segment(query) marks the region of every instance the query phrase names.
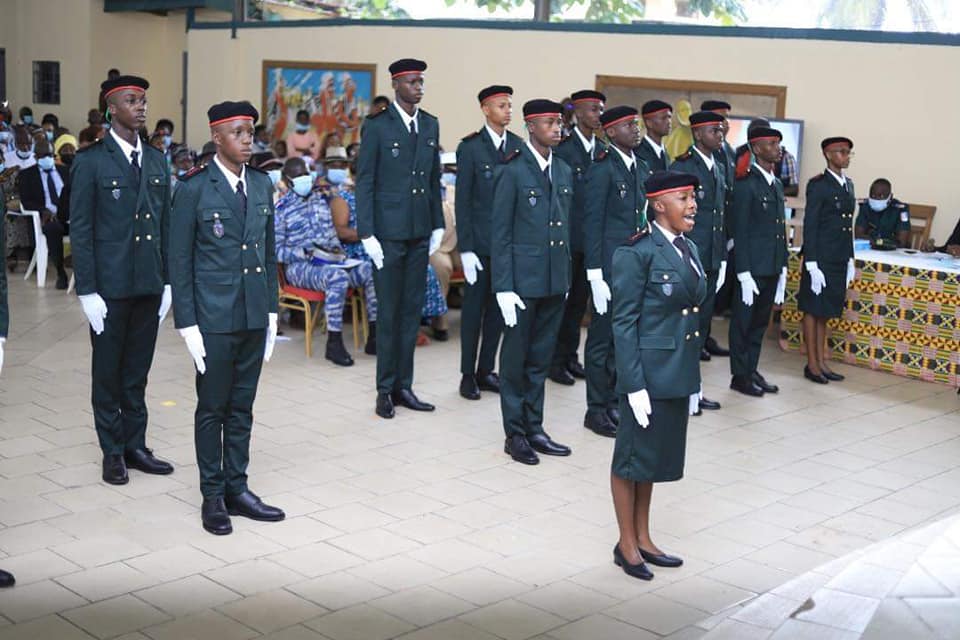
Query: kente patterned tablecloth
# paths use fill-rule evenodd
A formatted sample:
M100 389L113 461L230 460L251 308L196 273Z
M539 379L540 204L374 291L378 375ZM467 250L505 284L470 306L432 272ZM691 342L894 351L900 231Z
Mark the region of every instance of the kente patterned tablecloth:
M931 269L936 263L923 256L885 256L882 262L861 258L877 253L857 251L857 276L847 293L846 308L842 317L828 323L828 346L834 360L894 373L898 375L957 386L960 382L960 275L953 264L944 263L945 270ZM791 350L799 350L802 341L801 324L802 314L796 305L802 265L799 254L791 252L786 296L781 317L781 330Z

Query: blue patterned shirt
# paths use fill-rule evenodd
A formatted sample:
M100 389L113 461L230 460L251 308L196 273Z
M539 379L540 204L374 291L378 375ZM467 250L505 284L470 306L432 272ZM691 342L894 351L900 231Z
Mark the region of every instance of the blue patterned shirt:
M328 200L329 194L323 190L315 190L305 199L290 190L277 201L275 208L275 222L276 252L278 262L288 265L299 262L309 261L310 255L316 247L333 252L343 252L343 248L336 233Z

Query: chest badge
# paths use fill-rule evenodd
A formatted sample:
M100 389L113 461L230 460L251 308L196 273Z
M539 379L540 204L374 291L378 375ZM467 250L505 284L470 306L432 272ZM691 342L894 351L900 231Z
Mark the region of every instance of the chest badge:
M625 199L626 193L627 195L627 190L626 186L622 185L619 188L619 196L621 200Z
M661 285L662 287L663 294L668 297L672 296L673 290L673 283L665 283Z
M703 200L705 194L703 189L701 187L697 192L697 199L699 200Z
M215 237L220 238L224 237L224 227L219 217L219 214L214 214L214 220L212 228L213 233Z
M531 207L535 207L537 203L537 198L535 192L531 191L528 200L528 202Z
M120 189L116 188L114 188L111 192L112 197L116 200L119 200L121 193Z

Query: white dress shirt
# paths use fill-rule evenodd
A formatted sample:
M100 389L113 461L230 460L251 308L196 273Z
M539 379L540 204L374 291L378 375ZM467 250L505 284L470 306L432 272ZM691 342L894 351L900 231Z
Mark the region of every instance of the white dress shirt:
M231 171L220 161L218 156L214 154L214 162L227 179L230 186L231 191L236 192L238 183L242 183L244 193L248 194L245 178L245 165L241 164L241 174L238 176Z
M399 104L396 100L392 103L394 107L399 114L404 124L405 129L409 132L410 130L410 123L414 122L414 131L419 133L419 124L418 119L419 109L416 107L413 115L408 114Z
M675 239L678 237L685 238L682 234L678 236L671 231L662 226L654 219L653 224L665 235L677 254L682 260L683 256L682 251L673 244ZM690 262L697 274L702 276L701 272L693 258L693 250L691 247L690 252L691 257Z
M497 134L489 125L485 124L484 126L492 141L495 147L499 150L504 144L507 137L507 132L505 128L504 132L502 136ZM504 148L505 151L505 145Z
M619 154L628 170L632 170L636 162L635 157L631 149L629 156L622 151L615 145L610 146Z
M645 135L644 138L649 143L656 153L658 158L662 157L665 152L665 147L655 142L647 135Z
M111 128L109 133L120 148L124 154L128 162L132 162L131 152L137 151L137 164L142 170L144 156L141 141L139 136L135 136L136 142L136 146L133 146L123 139Z
M544 159L538 150L527 140L526 144L535 158L540 168L541 172L551 167L552 163L552 148L549 152L548 158ZM552 183L552 168L548 173L548 178Z
M696 153L702 158L708 169L712 172L715 162L712 156L708 156L701 152L695 145L693 148Z
M769 185L773 184L775 177L773 173L767 171L757 163L752 164L760 173L764 178Z
M48 172L38 168L44 193L45 206L51 213L56 214L58 209L57 205L53 204L49 191L48 182L48 175L52 176L56 193L55 195L59 197L62 192L63 186L63 181L56 166Z
M574 131L587 153L592 155L595 147L596 136L592 134L590 139L588 141L586 138L580 131L579 127L574 127Z
M847 185L845 177L842 175L838 175L828 168L827 171L844 189L847 189Z

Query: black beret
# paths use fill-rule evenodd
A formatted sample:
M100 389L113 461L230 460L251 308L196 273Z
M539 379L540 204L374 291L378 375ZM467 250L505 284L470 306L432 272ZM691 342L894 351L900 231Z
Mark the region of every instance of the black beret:
M775 138L782 141L782 135L779 130L766 126L757 126L749 130L748 135L748 142L753 142L758 140Z
M725 118L719 114L712 111L701 111L693 114L689 117L689 120L691 128L695 128L712 124L719 124L724 122Z
M392 78L396 78L400 76L412 73L420 73L427 69L427 63L423 61L415 59L405 58L396 61L389 66L389 70Z
M836 136L825 138L821 143L821 149L824 151L829 147L836 144L845 144L849 145L849 148L852 149L854 145L851 139L841 136Z
M255 123L259 117L258 111L247 101L234 102L232 101L221 102L210 107L207 113L210 127L232 120L241 119L251 120Z
M504 85L491 85L481 90L478 94L478 100L481 104L486 100L493 97L504 95L513 96L513 91L512 87Z
M571 94L570 98L571 102L576 103L582 101L593 101L606 102L606 96L600 92L592 90L580 90Z
M108 79L101 83L101 94L105 98L114 93L122 90L131 89L137 89L145 92L149 87L149 82L142 78L134 76L120 76L114 79Z
M664 171L656 171L646 179L645 184L646 194L648 198L662 195L666 193L691 189L695 188L699 186L699 179L695 175L683 172L670 170Z
M638 110L632 107L626 106L617 106L609 109L600 115L600 124L605 128L613 126L627 119L636 119L638 115Z
M703 111L730 110L732 109L731 105L727 102L719 100L706 100L702 102L700 109Z
M671 105L661 100L652 100L645 103L642 107L641 112L644 117L666 110L672 110Z
M552 116L560 116L563 110L563 105L548 99L535 99L527 102L523 105L523 115L525 120L529 120L537 117Z

